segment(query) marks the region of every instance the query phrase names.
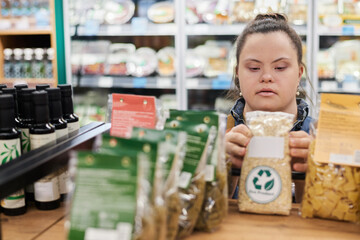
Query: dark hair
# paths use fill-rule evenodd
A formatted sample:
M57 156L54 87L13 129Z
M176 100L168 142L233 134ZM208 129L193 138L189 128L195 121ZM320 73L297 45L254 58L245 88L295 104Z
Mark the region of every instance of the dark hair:
M237 37L236 42L236 65L234 71L233 77L234 87L230 89L227 95L230 99L236 100L239 96L240 88L238 78L236 73L238 68L240 54L246 41L248 36L255 33L267 33L276 32L280 31L286 33L290 39L296 51L297 55L297 59L298 63L304 67L306 72L306 67L302 60L303 55L302 52L302 44L301 39L294 29L290 27L287 21L287 17L285 15L278 13L270 13L266 14L260 14L255 17L255 19L249 22L241 34Z

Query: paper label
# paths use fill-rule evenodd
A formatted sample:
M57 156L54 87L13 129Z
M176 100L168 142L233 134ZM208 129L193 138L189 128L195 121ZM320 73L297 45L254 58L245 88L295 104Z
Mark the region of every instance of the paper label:
M58 176L59 180L59 188L60 194L67 194L69 191L68 186L70 183L70 176L68 171L66 170L64 171Z
M208 182L214 181L215 177L215 166L213 165L206 165L205 174L205 181Z
M0 165L6 164L8 162L20 156L21 155L21 151L20 138L16 138L18 139L0 140Z
M65 129L56 129L55 134L56 132L56 141L59 142L67 138L68 136L68 128L63 128Z
M34 185L35 194L34 196L36 201L43 202L47 202L54 201L60 198L58 177L54 177L49 180L46 176L45 178L41 179L40 180L35 182Z
M131 137L131 133L132 127L142 127L154 129L156 125L156 114L155 97L149 96L132 95L122 94L113 94L113 103L111 121L111 127L110 134L114 136L124 137L128 138Z
M53 133L45 134L30 134L30 141L31 149L33 150L41 147L48 144L55 144L56 142L56 134L54 131Z
M68 133L71 134L69 133L73 134L74 132L79 130L80 126L79 121L77 121L75 122L67 123L68 127Z
M335 94L322 94L321 97L320 111L318 123L314 159L316 161L326 163L332 162L338 164L354 166L360 167L359 155L360 147L360 126L359 122L360 116L360 110L359 106L360 100L360 96L355 95Z
M247 148L247 153L248 157L253 158L274 158L283 159L284 157L284 138L282 137L281 137L256 136L252 137L249 144Z
M10 209L20 208L25 206L25 203L24 190L20 190L4 199L1 201L1 205L3 208Z
M21 142L23 154L29 152L31 149L30 141L30 137L29 128L20 128L21 134Z

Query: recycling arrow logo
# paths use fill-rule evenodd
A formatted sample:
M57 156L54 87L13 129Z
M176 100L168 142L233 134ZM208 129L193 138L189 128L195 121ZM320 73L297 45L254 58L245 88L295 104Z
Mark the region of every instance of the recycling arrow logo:
M265 173L267 177L271 177L271 172L269 170L265 170L261 169L262 170L259 170L257 174L259 176L254 177L253 182L255 188L259 190L263 189L262 188L262 185L258 185L259 177L260 179L263 175ZM274 179L267 181L264 186L264 189L267 191L271 190L274 186Z
M257 203L268 203L275 200L279 195L281 191L282 185L281 179L279 175L276 170L268 166L257 166L251 170L248 174L246 178L245 185L245 189L247 194L251 200Z

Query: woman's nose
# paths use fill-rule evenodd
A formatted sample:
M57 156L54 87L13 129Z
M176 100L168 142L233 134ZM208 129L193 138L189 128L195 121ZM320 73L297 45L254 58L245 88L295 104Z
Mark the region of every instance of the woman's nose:
M265 83L269 82L273 82L274 80L272 74L269 72L267 71L263 73L261 78L261 82L267 82Z

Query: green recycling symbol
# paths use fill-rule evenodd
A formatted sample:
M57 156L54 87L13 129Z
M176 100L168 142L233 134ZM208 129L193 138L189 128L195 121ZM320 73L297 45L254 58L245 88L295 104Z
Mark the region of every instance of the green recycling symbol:
M264 188L266 191L270 191L274 186L274 179L271 180L265 183ZM269 177L271 176L271 172L268 170L262 170L262 169L256 174L260 177L262 177L264 173L265 173L267 177ZM257 190L261 190L262 186L258 184L259 178L258 177L254 177L253 182L254 186Z

